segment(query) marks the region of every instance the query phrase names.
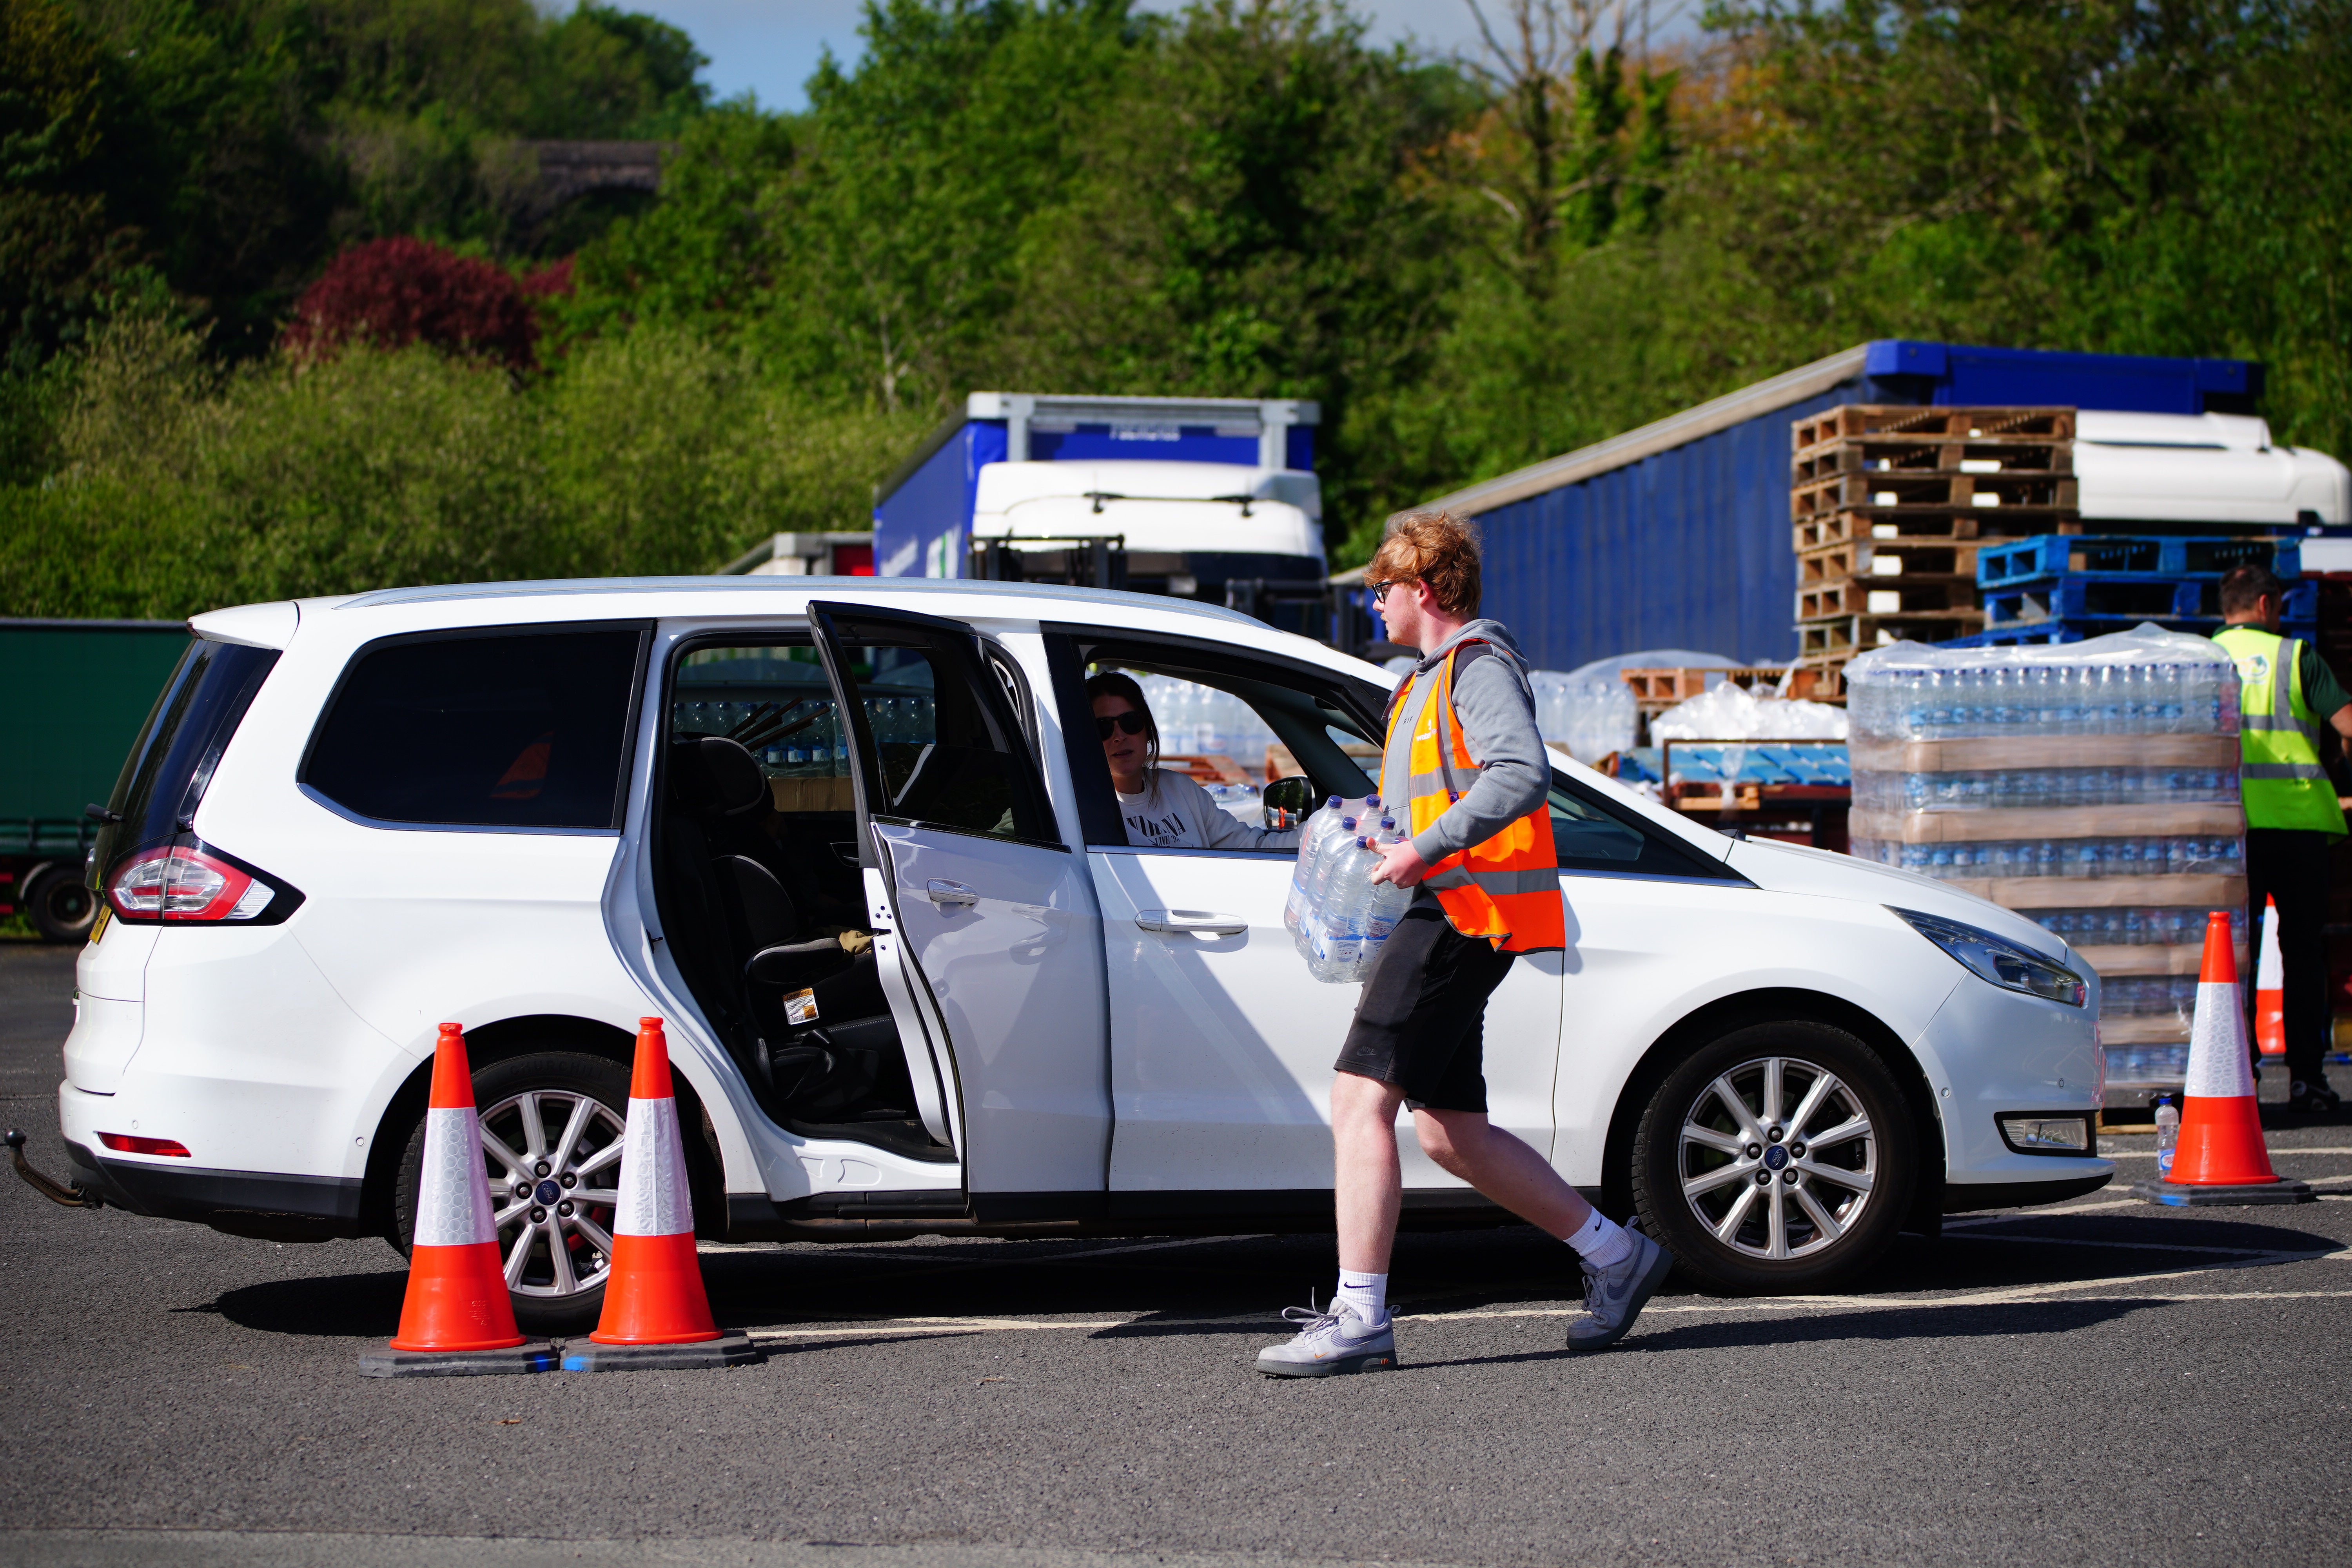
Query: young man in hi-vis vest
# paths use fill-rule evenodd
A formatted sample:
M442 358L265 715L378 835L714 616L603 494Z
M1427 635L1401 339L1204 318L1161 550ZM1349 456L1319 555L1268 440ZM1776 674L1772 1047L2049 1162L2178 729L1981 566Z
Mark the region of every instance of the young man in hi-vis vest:
M2322 723L2352 739L2352 700L2309 642L2280 636L2284 587L2275 575L2258 566L2238 566L2224 575L2219 590L2226 626L2212 638L2235 659L2241 684L2242 796L2245 814L2250 941L2258 943L2265 899L2276 901L2286 1066L2290 1080L2289 1110L2319 1114L2339 1110L2339 1097L2328 1085L2323 1068L2331 1034L2324 930L2327 918L2330 846L2347 836L2347 822L2336 785L2323 767L2319 748Z
M1411 1106L1421 1146L1437 1164L1578 1251L1585 1277L1586 1312L1569 1326L1570 1350L1601 1349L1620 1340L1672 1267L1664 1249L1601 1215L1528 1145L1488 1122L1482 1062L1485 1005L1519 954L1564 949L1565 923L1547 798L1550 773L1526 669L1510 634L1496 621L1481 619L1478 542L1465 523L1443 512L1396 517L1366 574L1391 642L1423 653L1391 700L1378 793L1389 809L1409 802L1411 838L1389 848L1370 877L1419 890L1373 964L1338 1063L1331 1098L1340 1278L1328 1310L1286 1310L1301 1331L1259 1354L1256 1369L1274 1375L1317 1376L1394 1366L1397 1353L1385 1293L1402 1190L1394 1131L1399 1107Z

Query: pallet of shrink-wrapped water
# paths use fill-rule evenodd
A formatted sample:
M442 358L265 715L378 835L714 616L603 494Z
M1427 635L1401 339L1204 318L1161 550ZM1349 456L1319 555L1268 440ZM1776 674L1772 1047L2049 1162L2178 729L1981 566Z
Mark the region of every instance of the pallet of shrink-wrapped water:
M2110 1103L2136 1103L2183 1082L2207 912L2230 911L2243 941L2243 819L2239 793L2239 686L2231 659L2207 638L2146 626L2072 644L1960 649L1902 642L1860 655L1847 667L1853 796L1850 823L1853 855L1939 879L2026 915L2062 939L2100 978L2100 1029L2106 1050Z

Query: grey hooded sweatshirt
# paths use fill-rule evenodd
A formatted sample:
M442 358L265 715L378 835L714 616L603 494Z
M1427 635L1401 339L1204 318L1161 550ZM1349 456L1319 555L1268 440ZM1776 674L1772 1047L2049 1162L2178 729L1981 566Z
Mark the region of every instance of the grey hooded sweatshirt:
M1403 718L1394 725L1382 758L1382 800L1388 806L1403 806L1402 784L1411 774L1410 747L1424 700L1435 701L1439 666L1451 649L1468 641L1454 663L1453 707L1475 769L1458 800L1412 839L1419 856L1430 865L1493 837L1509 823L1542 806L1551 780L1548 753L1538 730L1531 687L1515 639L1498 620L1474 619L1404 675L1391 705L1403 704ZM1401 787L1393 797L1388 786L1392 780ZM1434 901L1424 887L1419 900Z

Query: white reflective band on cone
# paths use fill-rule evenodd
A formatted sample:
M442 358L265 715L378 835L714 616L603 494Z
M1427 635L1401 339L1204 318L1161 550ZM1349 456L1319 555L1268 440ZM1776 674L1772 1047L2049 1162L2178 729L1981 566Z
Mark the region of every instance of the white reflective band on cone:
M2261 991L2277 991L2283 989L2283 960L2278 941L2275 907L2266 903L2263 915L2256 975L2256 990Z
M2184 1089L2184 1096L2205 1098L2252 1098L2255 1091L2236 985L2231 984L2200 983Z
M475 1110L463 1107L427 1110L414 1245L421 1246L467 1246L497 1239Z
M691 1232L692 1221L677 1109L675 1099L646 1100L632 1098L629 1103L620 1183L612 1233L616 1236L667 1236Z

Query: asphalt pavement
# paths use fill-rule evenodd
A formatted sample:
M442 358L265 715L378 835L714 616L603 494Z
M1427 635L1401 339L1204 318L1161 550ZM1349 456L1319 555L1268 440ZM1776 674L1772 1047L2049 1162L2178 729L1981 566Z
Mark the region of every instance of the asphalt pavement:
M1670 1285L1620 1349L1573 1359L1560 1346L1578 1279L1568 1250L1528 1229L1406 1237L1393 1268L1402 1367L1366 1377L1281 1383L1249 1370L1282 1308L1330 1287L1328 1238L986 1241L707 1248L705 1268L717 1315L752 1332L766 1359L733 1370L385 1382L358 1377L355 1358L393 1331L404 1275L383 1242L274 1245L121 1213L68 1211L0 1181L0 1563L138 1564L744 1563L793 1568L1217 1568L1280 1563L2342 1563L2352 1552L2342 1470L2352 1447L2344 1346L2352 1306L2352 1121L2275 1130L2276 1163L2330 1194L2309 1206L2180 1212L2138 1204L2116 1187L2053 1209L1967 1217L1936 1241L1906 1237L1876 1271L1838 1298L1732 1300ZM26 1128L37 1160L61 1174L52 1097L70 1005L70 952L0 946L0 1119ZM2153 1170L2147 1138L2107 1139L2126 1181Z

